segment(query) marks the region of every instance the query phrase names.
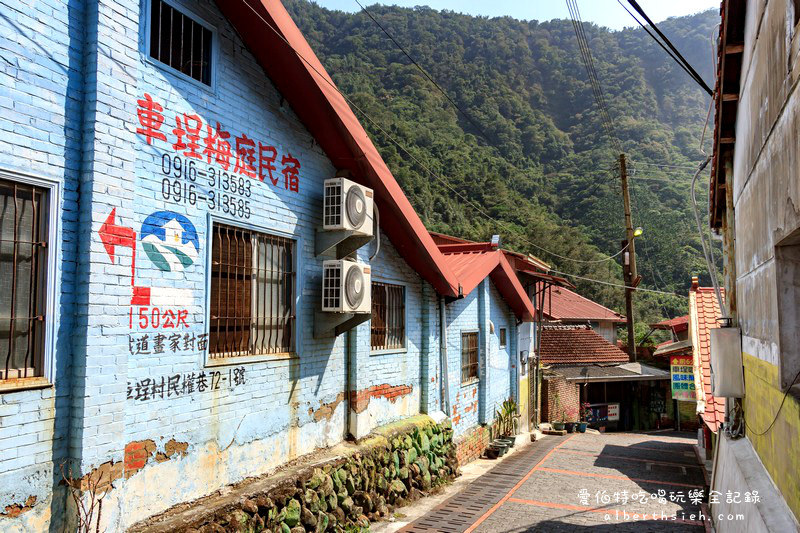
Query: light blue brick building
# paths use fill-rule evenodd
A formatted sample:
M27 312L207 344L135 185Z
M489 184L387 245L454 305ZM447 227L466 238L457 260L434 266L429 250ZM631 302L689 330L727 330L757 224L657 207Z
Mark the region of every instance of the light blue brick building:
M452 416L459 438L492 421L496 406L517 391L517 321L531 319L531 307L507 263L500 260L481 271L456 273L423 226L363 130L278 1L260 3L169 0L0 2L0 219L2 272L0 280L0 408L0 510L0 531L23 531L67 528L75 516L61 474L113 484L104 501L100 529L117 530L251 476L265 474L292 459L407 416L441 410ZM356 252L371 267L372 318L343 333L315 332L321 307L323 260L314 247L322 224L323 181L340 174L372 189L382 220L379 253L374 240Z

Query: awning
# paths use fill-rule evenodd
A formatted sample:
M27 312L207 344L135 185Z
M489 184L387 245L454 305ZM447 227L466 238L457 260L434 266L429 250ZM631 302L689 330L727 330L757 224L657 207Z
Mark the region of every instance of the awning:
M607 382L632 381L670 380L670 372L639 363L627 363L616 365L593 365L571 366L558 366L550 367L550 371L565 377L567 381L584 382Z

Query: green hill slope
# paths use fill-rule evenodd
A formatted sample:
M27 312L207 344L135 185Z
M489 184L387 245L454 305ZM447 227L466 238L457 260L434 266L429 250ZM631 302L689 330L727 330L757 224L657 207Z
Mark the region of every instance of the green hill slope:
M481 128L462 116L364 13L351 14L325 9L303 0L289 0L285 4L341 90L375 122L356 112L429 229L480 240L499 232L505 246L539 256L561 271L619 284L622 270L617 262L579 263L554 256L537 246L564 257L592 261L617 252L624 236L621 197L615 155L598 114L570 20L541 22L467 16L445 11L377 6L369 8L376 17ZM692 169L704 157L698 147L710 100L642 30L611 31L588 23L586 32L617 135L631 161L634 222L646 230L637 243L642 286L686 294L691 274L707 273L688 198ZM692 16L670 19L659 25L712 86L710 40L719 15L711 11ZM649 320L685 312L685 299L639 293L638 319ZM619 310L622 306L622 290L576 279L581 292ZM705 212L706 186L699 186L701 209ZM484 212L502 223L487 220ZM425 167L442 177L433 177Z

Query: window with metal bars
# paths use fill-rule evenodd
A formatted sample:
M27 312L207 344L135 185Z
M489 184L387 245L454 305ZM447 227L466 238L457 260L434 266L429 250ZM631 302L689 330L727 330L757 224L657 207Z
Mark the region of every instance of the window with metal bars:
M43 341L47 254L47 225L48 197L47 190L36 186L0 179L0 380L43 377Z
M372 308L371 321L371 350L378 350L401 349L405 347L405 286L374 282L371 285Z
M213 32L206 27L162 0L151 0L150 11L150 32L149 55L154 59L206 85L211 85L211 65Z
M212 230L212 257L210 306L209 357L213 359L253 355L290 353L294 351L295 331L295 242L290 239L221 224L214 224Z
M461 382L466 383L470 382L478 378L478 332L462 332L461 339Z

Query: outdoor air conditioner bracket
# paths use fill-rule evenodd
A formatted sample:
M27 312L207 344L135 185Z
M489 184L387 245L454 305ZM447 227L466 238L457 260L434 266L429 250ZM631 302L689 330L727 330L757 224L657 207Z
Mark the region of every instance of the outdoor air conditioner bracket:
M356 235L354 230L327 230L317 229L315 237L315 254L318 256L328 254L335 248L335 253L336 259L343 259L371 241L375 237L371 236Z
M316 311L315 315L314 332L314 338L320 338L332 331L336 337L347 331L370 319L372 313L337 313Z

